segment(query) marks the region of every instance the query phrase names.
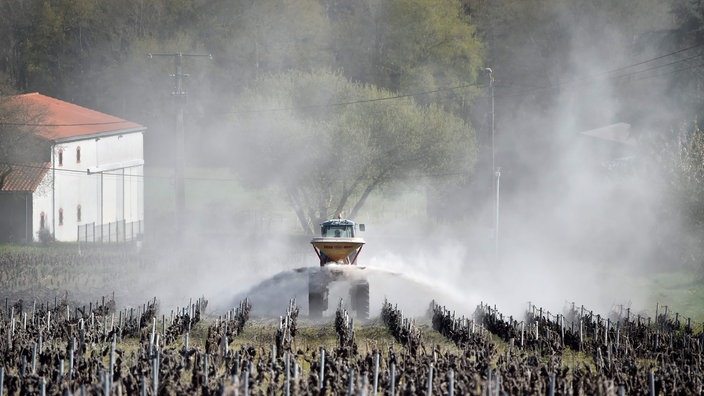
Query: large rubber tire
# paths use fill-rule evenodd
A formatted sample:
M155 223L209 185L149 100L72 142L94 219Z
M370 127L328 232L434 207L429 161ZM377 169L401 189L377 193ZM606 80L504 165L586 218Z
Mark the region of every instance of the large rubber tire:
M367 320L369 317L369 282L362 282L354 286L352 293L352 304L356 313L357 319L363 320Z
M327 280L322 272L317 272L309 274L308 288L309 298L309 317L313 319L317 319L321 318L324 311L328 309L328 297Z
M309 305L309 317L312 319L318 319L322 317L322 314L325 309L324 306L324 296L322 293L314 291L309 291L308 301Z

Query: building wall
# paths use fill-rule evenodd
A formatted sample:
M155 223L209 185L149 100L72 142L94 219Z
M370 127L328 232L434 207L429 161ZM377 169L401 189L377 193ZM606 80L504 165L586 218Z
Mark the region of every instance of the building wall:
M38 233L41 229L43 224L43 227L53 234L53 227L50 225L53 219L52 206L52 198L53 196L52 187L54 175L51 168L32 195L32 205L34 209L32 215L32 230L34 240L38 240Z
M132 222L143 220L144 216L143 159L143 135L142 131L117 135L102 135L79 140L57 142L52 148L51 158L52 168L43 184L49 186L47 194L35 193L34 204L34 230L40 230L41 212L45 212L45 223L58 241L77 241L78 226L93 223L97 225L120 221Z

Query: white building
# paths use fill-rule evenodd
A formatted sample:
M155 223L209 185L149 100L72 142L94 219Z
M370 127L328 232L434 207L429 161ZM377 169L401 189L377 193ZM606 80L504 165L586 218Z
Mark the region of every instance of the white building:
M28 110L41 112L41 119L36 128L36 134L49 141L49 162L35 167L31 172L19 166L6 178L10 182L2 186L2 191L14 193L15 206L22 207L18 202L24 190L24 223L32 227L16 233L15 239L24 240L31 238L37 240L41 229L59 241L120 241L136 238L143 233L144 205L144 179L143 134L147 128L135 123L36 93L15 96ZM17 189L21 184L25 190ZM21 219L14 222L20 225Z

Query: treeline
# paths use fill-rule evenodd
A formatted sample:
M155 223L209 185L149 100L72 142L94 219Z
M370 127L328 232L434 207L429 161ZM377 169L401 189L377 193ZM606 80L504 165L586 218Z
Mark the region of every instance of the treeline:
M410 96L422 104L439 103L481 130L486 129L488 108L484 95L489 81L484 68L491 67L496 78L497 122L508 139L516 138L513 115L559 110L560 92L574 89L572 80L582 78L586 68L609 71L696 45L699 39L696 7L683 0L641 2L630 0L606 7L586 0L521 2L513 0L490 2L480 0L351 2L328 0L304 0L282 4L278 1L226 0L87 1L83 0L8 0L0 4L0 73L4 93L36 91L150 125L151 130L172 129L171 102L173 63L168 59L148 59L147 53L212 53L213 61L189 60L185 65L191 115L188 119L204 134L236 108L235 98L257 78L294 69L306 71L336 70L350 80ZM683 89L674 108L691 110L701 108L701 101L691 83L698 81L696 59L669 58L685 70L650 63L659 73L630 69L614 77L624 114L632 119L646 114L641 108L645 98L652 106L662 106L661 94L672 88ZM545 127L539 137L520 141L536 147L552 137ZM576 88L585 101L590 91L581 85ZM586 111L576 117L588 120L596 114ZM678 120L695 118L690 114L677 114ZM522 120L530 128L537 120Z
M643 1L629 0L607 6L585 0L540 0L529 4L514 0L487 2L483 0L351 2L331 0L304 0L282 4L278 1L224 0L89 1L85 0L6 0L0 6L0 69L5 93L15 91L36 91L143 122L151 122L163 99L171 93L169 75L172 64L146 60L148 52L212 53L214 62L188 64L191 103L198 103L204 95L230 100L257 77L292 70L340 70L347 78L396 92L415 95L422 104L440 102L465 118L485 118L486 106L472 106L476 89L447 89L467 85L488 86L484 68L491 67L496 75L498 106L547 110L555 104L559 91L572 88L558 85L571 77L579 77L585 59L609 54L600 61L615 69L697 45L701 40L701 19L696 6L685 0ZM618 80L649 80L641 83L617 81L623 96L647 92L646 88L661 84L685 90L675 101L686 109L701 109L701 100L690 84L698 80L695 53L688 53L691 63L673 57L685 70L676 70L660 65L658 78L639 69L636 76L619 74ZM207 108L223 101L213 100L199 104ZM677 78L667 77L677 71ZM574 57L581 52L586 58Z
M425 1L417 4L405 1L382 2L378 4L309 0L292 2L237 0L201 0L113 1L95 2L79 0L37 1L9 1L0 4L0 55L0 70L7 87L20 91L38 91L142 122L152 123L158 111L170 108L162 103L172 91L169 75L173 67L172 61L147 60L147 53L204 53L213 55L213 62L194 61L186 63L190 103L208 108L224 100L229 111L234 97L256 78L291 70L342 70L349 79L395 91L427 90L473 82L484 63L484 47L468 14L463 12L460 2ZM446 106L455 106L458 97L471 97L470 92L448 92L419 99L428 103L444 96ZM217 113L200 108L210 116ZM136 96L140 104L133 103Z

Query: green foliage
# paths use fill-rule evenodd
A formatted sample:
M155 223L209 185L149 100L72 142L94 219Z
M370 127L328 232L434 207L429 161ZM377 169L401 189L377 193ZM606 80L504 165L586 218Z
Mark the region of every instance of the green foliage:
M190 0L158 0L146 2L126 1L105 1L97 2L89 0L27 1L10 0L0 3L0 38L4 39L0 45L0 52L4 55L5 63L0 63L0 69L9 73L19 91L39 91L45 94L61 98L70 97L75 103L94 103L96 96L104 92L95 86L104 78L116 86L119 82L110 77L110 71L117 64L124 62L130 54L131 46L141 39L154 38L165 41L183 29L183 23L191 21L195 15L194 2Z
M664 193L657 211L654 215L661 219L661 226L658 231L657 240L663 246L667 246L665 250L670 262L685 264L689 269L696 268L704 269L704 248L701 243L704 236L704 183L704 133L696 123L687 123L666 133L648 134L643 140L645 162L651 174L657 175L656 182L652 184L653 189ZM670 234L667 226L674 223L682 225L683 230Z
M701 0L672 0L672 13L675 19L676 27L673 32L674 50L693 47L692 51L688 52L690 59L685 62L686 67L681 67L681 73L672 81L673 91L677 93L676 97L677 103L689 111L694 112L700 117L704 112L704 95L701 88L704 83L704 68L699 60L702 53L701 47L704 43L704 8Z
M310 71L319 68L338 70L353 81L377 85L395 92L438 92L416 98L421 104L437 103L467 120L467 107L476 93L470 89L446 90L441 88L470 85L482 63L483 47L457 1L428 0L420 2L396 1L389 3L332 3L318 0L290 1L219 0L206 2L191 0L120 1L58 0L9 0L0 4L0 74L7 74L19 91L36 91L145 124L151 129L146 142L148 151L161 137L170 136L173 126L172 63L146 60L146 53L183 52L213 53L214 60L206 65L187 63L183 66L189 75L185 82L189 95L189 110L196 109L185 118L199 130L201 138L220 126L219 120L246 86L259 77L294 70Z
M212 80L212 89L225 95L241 88L260 76L282 72L292 69L308 70L329 64L331 57L327 43L330 32L330 25L319 2L315 0L294 1L258 0L238 0L234 1L218 1L202 6L195 28L198 40L213 53L218 67Z
M328 13L335 26L333 33L332 45L335 56L335 67L343 70L350 79L373 84L391 91L405 93L434 92L415 98L421 104L438 103L458 116L466 117L466 105L470 103L475 93L465 87L476 81L477 74L484 66L484 45L475 33L475 28L458 1L416 0L394 0L389 1L355 2L338 2L328 1ZM463 87L466 89L445 89L450 88Z
M47 245L55 240L53 236L48 229L44 228L38 230L37 233L38 238L42 245Z
M484 67L492 67L496 79L497 139L508 140L531 160L525 167L544 168L548 152L567 128L554 127L566 117L571 125L591 124L586 129L612 122L616 118L650 124L664 118L693 119L704 109L701 66L697 57L679 63L682 69L653 80L634 73L625 78L592 80L592 70L611 70L703 42L701 0L562 1L558 0L376 0L359 2L336 0L151 0L5 0L0 2L0 93L37 91L148 125L146 151L150 164L170 162L174 118L172 64L167 58L147 60L146 53L167 52L213 53L214 61L185 63L189 101L186 117L186 158L202 156L209 166L224 164L238 145L247 144L249 160L283 187L306 225L337 211L357 212L372 190L401 179L451 174L468 175L477 154L471 125L482 131L488 131L488 102L479 86L487 84ZM681 176L671 178L678 203L686 202L682 217L700 218L698 179ZM9 120L32 123L19 109L0 114L0 157L6 161L23 150L9 150L20 135ZM234 129L225 115L234 110L237 114L237 130L257 131L243 137L216 133L224 127ZM564 118L564 97L571 98L577 111ZM604 91L615 104L603 111ZM376 99L401 94L410 97L381 102ZM589 76L585 84L569 84L577 76ZM324 105L357 101L355 105L329 106ZM663 100L661 92L673 93L671 100ZM668 134L667 145L680 141ZM669 104L665 112L653 112ZM667 210L678 210L673 202Z
M421 178L425 175L453 173L467 176L475 159L474 133L464 122L436 106L422 107L409 98L384 99L395 96L391 92L367 85L350 82L339 74L327 72L308 73L290 72L261 80L243 99L243 108L235 122L243 140L237 144L249 148L250 157L242 159L256 165L257 177L280 185L286 193L304 230L310 233L319 222L341 211L353 219L373 190L409 177ZM278 109L261 113L260 109Z

